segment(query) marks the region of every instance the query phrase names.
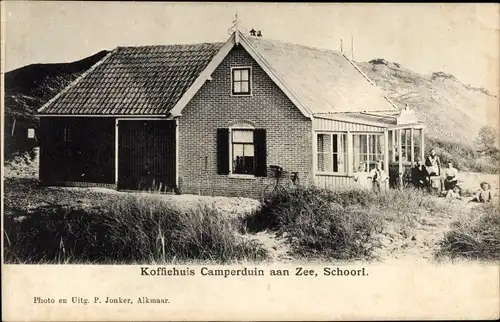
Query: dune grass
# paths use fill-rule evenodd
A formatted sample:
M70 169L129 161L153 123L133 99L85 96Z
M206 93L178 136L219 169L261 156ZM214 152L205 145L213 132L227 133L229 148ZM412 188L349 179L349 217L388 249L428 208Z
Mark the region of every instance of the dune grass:
M413 224L420 211L437 211L439 206L421 191L411 189L399 190L390 190L378 196L371 191L359 190L333 191L311 187L299 187L285 196L274 196L261 210L246 218L246 226L249 231L271 230L288 239L295 254L302 257L313 258L331 258L345 260L367 259L371 257L374 249L380 247L379 236L384 230L387 221L395 221L404 229L409 230Z
M259 261L267 258L267 251L257 242L242 238L235 234L236 229L231 221L210 207L200 207L189 212L182 212L171 207L168 203L154 195L131 195L90 208L54 206L37 207L29 215L24 211L11 211L13 215L5 216L4 227L5 261L12 263L97 263L101 264L149 262L162 263L196 260L217 263L228 263L238 261Z
M500 260L500 206L496 203L488 203L479 205L473 208L468 212L461 215L458 219L452 226L452 230L446 233L441 243L440 256L447 256L453 258L463 258L477 260Z

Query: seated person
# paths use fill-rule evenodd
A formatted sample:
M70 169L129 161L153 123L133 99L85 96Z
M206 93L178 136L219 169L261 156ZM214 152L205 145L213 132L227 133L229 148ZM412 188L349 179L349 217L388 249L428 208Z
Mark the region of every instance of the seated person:
M447 191L446 198L452 199L456 199L461 200L460 189L461 188L457 185L456 184L453 188L453 189Z
M443 171L444 173L444 178L443 180L445 192L446 191L452 190L455 185L457 184L458 180L458 171L457 169L453 167L453 163L452 162L448 162L448 167Z
M490 202L492 198L491 194L490 185L486 182L482 182L480 185L481 189L478 190L475 195L471 201L474 202L479 202L481 203Z
M412 168L411 173L411 180L414 187L419 189L423 189L427 184L427 180L428 174L426 168L420 159L417 159L415 167Z

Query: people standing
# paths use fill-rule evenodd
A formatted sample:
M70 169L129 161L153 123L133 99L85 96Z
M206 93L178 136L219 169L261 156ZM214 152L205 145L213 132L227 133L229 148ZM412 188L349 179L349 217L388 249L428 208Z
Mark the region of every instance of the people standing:
M371 188L371 183L368 177L369 173L367 171L367 167L366 163L362 162L359 167L357 172L354 173L354 181L358 183L359 187L363 189L367 189Z
M430 153L427 157L425 161L425 166L429 176L439 176L441 173L441 164L439 156L436 155L435 149L431 149Z
M371 170L368 176L369 179L371 179L373 191L378 194L381 190L381 183L383 183L386 179L387 181L387 176L385 172L382 169L382 163L381 161L377 161L375 168Z

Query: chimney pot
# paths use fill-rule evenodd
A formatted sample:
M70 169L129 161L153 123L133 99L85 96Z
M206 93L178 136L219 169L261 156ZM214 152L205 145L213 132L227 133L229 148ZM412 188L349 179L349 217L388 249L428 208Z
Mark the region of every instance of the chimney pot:
M257 35L258 37L262 37L262 34L260 29L258 32L257 30Z
M255 36L256 32L253 28L250 30L250 35L253 36Z

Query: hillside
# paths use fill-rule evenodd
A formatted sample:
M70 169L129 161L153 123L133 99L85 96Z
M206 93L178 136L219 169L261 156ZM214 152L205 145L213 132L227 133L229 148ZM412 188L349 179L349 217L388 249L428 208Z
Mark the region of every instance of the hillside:
M84 72L101 59L109 52L102 51L78 61L67 63L43 64L33 64L5 73L5 107L4 111L5 115L5 159L8 160L17 152L22 152L30 151L33 146L37 145L36 141L27 139L27 128L37 128L38 119L35 114L36 110L57 94Z
M499 119L499 102L498 97L481 88L477 88L464 84L452 75L441 72L435 72L430 75L423 75L404 68L399 64L380 59L375 59L368 62L356 63L397 105L402 107L408 104L428 126L428 136L442 140L465 143L471 146L481 126L488 125L498 129Z

